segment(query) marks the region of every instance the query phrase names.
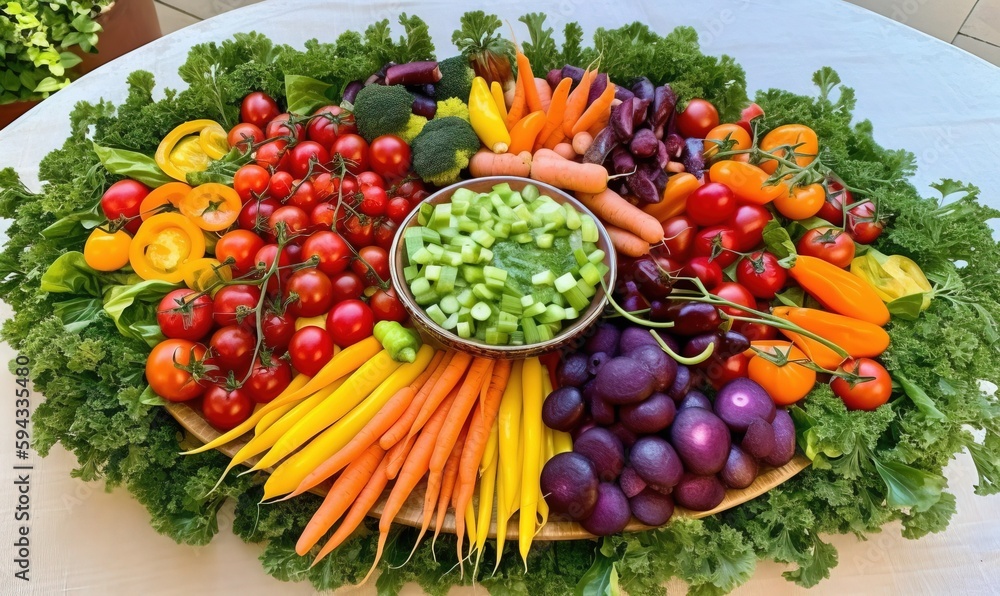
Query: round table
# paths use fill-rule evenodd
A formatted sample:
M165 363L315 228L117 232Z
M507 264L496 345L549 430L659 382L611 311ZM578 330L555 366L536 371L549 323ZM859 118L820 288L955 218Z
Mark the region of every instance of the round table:
M1000 134L1000 70L968 53L885 18L837 0L760 2L712 0L673 2L603 0L513 1L504 4L501 15L512 22L525 12L544 11L558 32L565 21L578 20L589 34L598 26L615 26L639 19L661 33L677 25L694 25L708 54L731 54L745 67L750 91L772 86L813 94L812 72L830 64L858 94L857 116L874 121L876 140L889 147L905 147L917 154L919 169L914 181L921 188L943 176L972 182L985 189L984 199L1000 208L996 139ZM232 508L222 509L219 535L206 547L179 546L150 528L145 510L123 490L106 493L100 483L85 483L69 476L75 458L57 446L49 457L32 459L31 583L14 579L13 547L7 546L1 562L3 593L157 594L196 593L227 594L312 594L309 584L280 583L264 574L257 559L261 547L243 543L229 531ZM169 35L88 74L0 132L0 167L14 166L34 188L39 158L62 143L69 131L68 112L77 101L104 98L118 103L126 94L125 75L136 68L154 72L159 88L182 86L176 71L193 43L227 38L236 32L258 30L278 42L300 47L308 38L332 39L345 29L363 28L370 22L404 12L420 14L429 24L441 55L453 50L448 41L462 11L479 7L494 13L501 9L492 2L375 2L365 5L314 0L275 0L236 10ZM977 498L971 490L978 476L964 453L946 470L959 510L945 533L910 542L900 537L897 523L861 542L852 536L831 536L841 563L812 593L996 593L1000 582L1000 497ZM0 450L0 499L5 510L0 542L10 546L16 539L12 513L17 498L12 448ZM782 565L762 562L751 579L736 594L777 594L803 591L781 578ZM13 445L14 424L0 427L0 445ZM0 345L0 361L11 361L15 352L7 344ZM0 387L14 388L14 380L3 366ZM375 594L373 583L347 593ZM10 317L10 308L3 304L0 317ZM416 586L407 586L406 593L420 593Z

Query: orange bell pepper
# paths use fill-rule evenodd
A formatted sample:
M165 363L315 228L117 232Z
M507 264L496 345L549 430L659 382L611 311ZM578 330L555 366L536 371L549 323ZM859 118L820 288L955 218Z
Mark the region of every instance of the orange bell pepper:
M238 194L233 188L223 184L215 183L205 183L191 189L180 201L178 205L181 213L191 219L197 226L206 231L221 231L232 225L237 219L242 207L242 202Z
M692 174L684 172L673 175L669 177L660 202L644 206L643 210L653 216L661 222L681 214L686 210L686 198L696 189L702 185L702 181Z
M877 357L889 346L889 335L879 326L865 321L816 309L783 306L773 308L772 315L790 322L840 347L852 358L865 357ZM810 360L824 368L835 369L846 359L830 348L816 340L792 331L780 329L783 334L794 342Z
M759 148L780 158L784 158L787 150L775 148L783 146L793 146L794 162L801 167L805 167L814 161L819 151L818 137L814 130L801 124L790 124L777 127L765 135L759 144ZM777 171L780 162L770 159L764 158L758 166L770 175Z
M205 239L202 231L189 219L179 213L161 213L144 221L133 239L129 249L129 261L136 274L145 280L155 279L175 283L183 281L184 277L183 264L189 260L198 259L204 256L205 248Z
M709 171L709 177L714 182L719 182L729 187L740 201L760 205L764 205L773 201L778 197L790 193L787 185L783 182L771 185L766 184L771 176L759 167L748 163L730 160L723 160L712 165Z
M822 304L828 310L879 326L885 325L890 320L890 313L882 300L872 287L863 279L826 261L815 257L799 255L789 272L792 278L807 292Z

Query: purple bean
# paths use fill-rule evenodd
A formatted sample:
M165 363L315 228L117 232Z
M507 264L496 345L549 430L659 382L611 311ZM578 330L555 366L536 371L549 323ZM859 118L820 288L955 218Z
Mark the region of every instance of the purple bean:
M665 125L669 117L673 113L676 103L677 97L669 85L664 85L657 88L654 93L652 109L649 115L649 123L654 129Z
M367 78L364 82L364 86L367 86L375 84L384 85L384 77L380 76L376 73Z
M651 101L654 99L654 85L647 77L643 76L636 79L631 83L631 90L638 99L647 99Z
M608 157L613 149L620 143L616 138L614 131L611 127L604 127L594 138L593 142L583 156L583 163L593 163L602 164Z
M422 116L429 119L433 118L436 113L437 105L434 99L431 98L419 93L415 93L412 105L412 112L417 115Z
M388 68L385 75L386 83L390 85L396 84L415 85L419 85L439 82L442 76L441 72L436 61L416 61L403 64L393 65Z
M393 66L397 65L397 63L390 61L383 65L374 75L380 78L385 78L388 69Z
M606 89L609 81L606 73L599 73L595 78L591 85L588 96L587 103L588 106L600 96Z
M347 102L353 104L359 91L364 87L363 81L355 80L348 83L344 90L342 99Z
M611 110L610 125L614 130L616 138L622 143L630 141L633 135L634 127L633 119L636 99L632 98L620 104Z

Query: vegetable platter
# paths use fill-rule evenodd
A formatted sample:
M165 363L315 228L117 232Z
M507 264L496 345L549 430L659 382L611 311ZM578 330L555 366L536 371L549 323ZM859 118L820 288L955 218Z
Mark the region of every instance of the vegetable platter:
M31 193L12 169L0 173L0 214L11 219L0 292L17 314L3 326L4 339L38 363L32 380L46 398L34 415L36 448L44 455L57 441L77 454L81 478L125 486L149 509L153 526L181 543L204 544L218 531L217 511L228 498L236 501L234 531L247 541L264 543L263 568L282 580L310 580L319 590L374 579L380 592L395 593L409 580L436 594L457 583L480 583L492 592L658 593L671 576L706 594L733 590L763 558L791 564L786 578L808 587L828 576L837 554L821 533L870 533L897 519L911 539L944 529L956 506L941 471L954 454L968 449L978 469L980 495L998 491L997 403L979 384L996 381L997 246L985 222L998 214L976 202L977 188L948 179L933 186L940 198L923 199L912 185L913 155L877 146L867 123L853 124L854 95L829 68L815 73L815 98L772 89L747 98L743 70L731 59L703 55L690 28L658 33L641 24L598 30L589 44L576 23L565 25L560 46L542 14L524 15L513 32L495 15L473 12L461 16L452 40L460 54L439 56L422 19L400 14L401 36L385 21L296 49L252 33L195 47L179 72L188 87L154 102L150 73L131 73L123 104L80 103L71 115L72 136L38 165L43 190ZM460 346L525 347L562 337L601 291L610 304L585 337L539 357L493 358ZM407 325L418 313L457 341L444 349ZM522 182L469 190L467 179L508 175ZM574 539L542 544L547 527L572 523ZM742 489L755 498L701 519L679 512L714 512ZM426 201L436 189L454 184L448 202ZM193 433L179 443L176 415ZM556 200L566 192L583 206Z

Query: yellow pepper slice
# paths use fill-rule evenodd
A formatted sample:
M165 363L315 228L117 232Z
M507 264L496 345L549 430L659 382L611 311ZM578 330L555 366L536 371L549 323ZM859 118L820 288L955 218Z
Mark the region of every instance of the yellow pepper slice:
M222 147L218 144L217 133L223 128L216 121L204 119L186 122L174 128L163 138L157 148L154 158L161 170L174 179L185 182L187 172L204 171L214 158L209 153L221 156L228 150L228 142L225 150L221 154L217 151ZM202 131L209 129L203 141Z
M136 273L145 280L155 279L176 283L183 281L184 277L182 265L189 260L202 258L205 251L205 241L201 230L194 225L188 218L178 213L161 213L144 221L129 247L129 261Z
M919 266L909 258L899 255L886 255L870 247L865 255L856 258L851 262L850 272L866 281L883 301L887 303L913 294L922 294L922 302L920 310L925 310L930 306L932 295L932 286Z
M232 270L230 266L222 264L219 260L209 257L203 257L189 260L180 266L185 285L190 289L201 292L207 290L220 281L226 282L232 280Z
M199 136L199 142L204 153L210 158L214 160L222 159L229 151L228 135L221 125L215 124L207 126L200 131Z

